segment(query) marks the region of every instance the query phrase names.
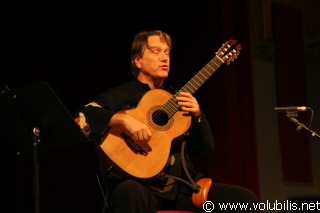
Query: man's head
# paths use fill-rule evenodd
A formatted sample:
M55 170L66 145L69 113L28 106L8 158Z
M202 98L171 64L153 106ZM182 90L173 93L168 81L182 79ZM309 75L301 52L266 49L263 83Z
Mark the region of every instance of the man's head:
M146 50L152 60L148 60L144 61L145 62L156 62L156 60L164 62L161 64L153 64L156 66L163 66L164 70L166 65L169 72L170 60L169 56L172 46L172 41L170 35L166 33L159 30L155 30L151 31L143 31L137 34L134 38L131 48L131 63L132 73L134 77L137 77L139 73L144 67L144 65L149 65L139 59L143 59L144 54Z

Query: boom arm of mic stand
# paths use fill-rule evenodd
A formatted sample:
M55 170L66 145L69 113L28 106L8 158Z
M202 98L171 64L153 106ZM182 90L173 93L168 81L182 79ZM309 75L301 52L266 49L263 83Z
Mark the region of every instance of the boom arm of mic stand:
M298 125L297 130L298 131L299 131L303 128L308 131L311 135L311 136L316 137L320 139L320 136L315 132L308 128L302 123L301 123L296 119L294 117L290 117L290 121Z

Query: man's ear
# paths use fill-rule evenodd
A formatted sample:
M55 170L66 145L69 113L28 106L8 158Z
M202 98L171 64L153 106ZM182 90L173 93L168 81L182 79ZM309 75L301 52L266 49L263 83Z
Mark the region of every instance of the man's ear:
M137 68L140 69L141 67L140 58L138 57L134 59L133 60L133 61Z

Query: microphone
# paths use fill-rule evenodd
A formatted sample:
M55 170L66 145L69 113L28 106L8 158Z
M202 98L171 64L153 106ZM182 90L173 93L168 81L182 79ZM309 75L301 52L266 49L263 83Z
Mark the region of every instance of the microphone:
M308 131L310 131L308 132L312 135L310 136L317 137L320 139L320 135L319 135L315 132L308 128L302 123L301 123L296 119L292 117L291 116L290 121L298 125L299 126L295 129L298 131L299 131L303 128Z
M305 111L310 109L309 107L305 106L290 106L286 107L274 107L274 110L277 111Z

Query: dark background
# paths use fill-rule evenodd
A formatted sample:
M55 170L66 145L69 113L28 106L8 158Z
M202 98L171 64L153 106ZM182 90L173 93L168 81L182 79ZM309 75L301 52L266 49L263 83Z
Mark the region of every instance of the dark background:
M215 56L215 52L227 40L231 39L232 35L223 38L218 30L220 26L219 18L220 12L219 0L211 8L206 7L207 2L199 3L186 3L179 5L166 1L151 4L147 1L131 2L92 2L76 1L72 2L58 1L33 1L29 2L10 2L4 7L2 31L3 37L1 83L1 87L7 87L14 93L16 89L41 81L47 81L72 116L76 117L75 110L80 106L89 102L99 93L131 78L130 67L130 46L134 35L141 30L149 30L160 29L171 34L173 41L170 81L181 86ZM88 144L81 144L68 147L56 147L48 151L41 151L38 158L40 167L40 212L89 212L100 211L102 205L101 201L102 197L96 177L96 170L95 159ZM6 154L2 158L5 189L5 199L2 206L16 212L34 212L34 187L33 152L16 155L16 150L20 148L15 141L6 136L5 144ZM4 124L4 128L9 126ZM6 135L8 131L4 129Z
M203 66L213 57L215 52L225 40L219 38L221 34L214 29L219 28L220 22L212 23L212 20L219 20L219 1L210 10L205 6L206 2L201 4L187 3L180 5L174 5L165 0L160 6L142 1L138 2L128 2L124 6L123 2L103 3L67 2L40 2L22 3L10 7L5 18L5 48L3 61L5 65L1 82L12 88L40 80L45 80L50 83L67 107L72 111L79 105L85 103L98 93L130 78L130 46L134 35L141 30L161 29L172 35L174 48L172 52L172 79L182 85L190 77Z
M131 78L130 67L130 48L133 37L138 31L160 29L169 33L173 40L173 48L171 54L171 68L169 81L178 88L182 86L198 71L215 56L215 52L229 39L238 39L243 47L238 58L228 66L224 65L197 91L196 95L212 126L216 142L216 152L196 162L196 166L219 182L232 183L250 188L259 196L259 186L256 144L256 137L252 77L252 38L258 32L250 33L250 26L254 25L248 19L249 13L260 13L256 11L248 11L250 1L224 0L175 3L165 0L157 2L144 1L114 2L54 1L7 2L2 9L2 63L0 85L9 87L12 91L38 81L45 81L49 83L72 117L76 117L75 111L80 106L89 102L98 94ZM101 207L101 193L96 177L96 163L89 143L80 143L66 147L58 147L40 154L40 196L41 212L99 212ZM17 143L8 143L7 125L2 123L0 127L7 140L3 140L2 171L5 199L2 206L10 208L14 212L33 212L33 176L32 153L16 156ZM256 48L268 48L268 42L263 41L263 45L256 44ZM260 19L257 25L263 25ZM288 36L276 34L280 37Z

